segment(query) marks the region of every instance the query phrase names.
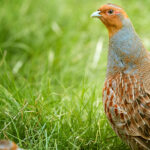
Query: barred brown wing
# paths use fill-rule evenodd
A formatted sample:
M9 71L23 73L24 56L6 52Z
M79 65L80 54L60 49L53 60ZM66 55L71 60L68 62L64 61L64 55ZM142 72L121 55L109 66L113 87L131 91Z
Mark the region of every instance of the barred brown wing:
M124 140L130 145L134 145L132 144L143 142L140 144L147 146L149 142L150 138L150 95L144 89L142 82L141 82L139 77L131 75L119 73L118 74L106 80L105 83L103 91L103 99L104 109L107 117L116 133ZM147 148L150 148L150 144L149 147Z

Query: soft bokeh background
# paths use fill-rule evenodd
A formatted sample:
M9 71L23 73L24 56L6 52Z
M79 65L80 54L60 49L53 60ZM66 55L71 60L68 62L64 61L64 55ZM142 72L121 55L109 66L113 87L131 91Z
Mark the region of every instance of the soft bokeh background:
M150 49L150 0L141 1L133 0L113 0L109 1L103 0L16 0L1 0L0 3L0 139L11 139L25 149L42 150L56 149L60 150L69 149L126 150L128 149L114 133L108 123L103 111L102 98L101 96L103 84L105 79L108 39L107 32L103 24L99 20L90 18L91 13L99 8L103 3L112 2L122 6L126 10L132 21L136 30L142 39L146 47Z

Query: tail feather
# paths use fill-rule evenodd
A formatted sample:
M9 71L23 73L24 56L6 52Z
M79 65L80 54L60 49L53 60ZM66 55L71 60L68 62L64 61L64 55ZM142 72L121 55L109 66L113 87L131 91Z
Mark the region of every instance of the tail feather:
M132 149L133 150L150 150L150 141L145 139L141 137L136 137L130 141L130 146Z

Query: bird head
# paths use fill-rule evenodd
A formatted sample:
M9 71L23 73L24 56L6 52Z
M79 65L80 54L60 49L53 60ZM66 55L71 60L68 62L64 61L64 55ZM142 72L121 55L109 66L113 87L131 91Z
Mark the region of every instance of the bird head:
M5 140L0 140L0 150L24 150L22 149L21 149L16 145L17 144L11 141Z
M103 23L105 25L109 32L109 37L113 36L116 32L120 30L123 26L124 19L127 19L128 17L126 13L120 6L112 4L109 3L109 4L104 5L101 7L95 12L90 16L94 18L99 18Z

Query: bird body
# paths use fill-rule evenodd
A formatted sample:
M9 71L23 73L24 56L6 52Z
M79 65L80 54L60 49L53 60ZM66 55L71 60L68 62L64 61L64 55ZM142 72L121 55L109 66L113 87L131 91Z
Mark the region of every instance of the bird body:
M6 140L0 140L0 150L22 150L24 149L20 149L14 142Z
M99 15L94 14L93 17L98 17L104 24L108 30L109 34L109 45L108 58L106 78L103 90L103 99L104 109L107 117L113 129L120 138L124 141L134 150L150 150L150 56L148 52L145 48L141 40L138 35L137 35L131 22L124 10L120 7L112 4L108 4L101 7L97 12Z

